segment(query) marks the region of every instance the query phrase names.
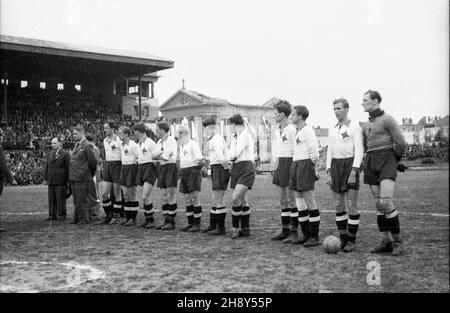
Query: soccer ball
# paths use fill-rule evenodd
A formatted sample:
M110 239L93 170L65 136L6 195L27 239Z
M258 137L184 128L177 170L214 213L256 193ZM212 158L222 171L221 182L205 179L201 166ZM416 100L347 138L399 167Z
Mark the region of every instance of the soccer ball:
M341 245L340 239L335 236L331 235L325 238L323 242L323 246L325 250L328 254L336 254L339 252Z

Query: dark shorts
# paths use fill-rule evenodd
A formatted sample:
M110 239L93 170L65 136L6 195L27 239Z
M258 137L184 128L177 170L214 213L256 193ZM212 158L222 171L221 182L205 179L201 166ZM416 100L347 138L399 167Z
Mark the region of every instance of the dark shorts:
M180 171L180 182L179 191L184 194L191 193L195 191L200 191L201 189L201 182L202 178L201 169L197 166L192 166L194 167L181 168Z
M136 185L140 186L144 186L144 182L147 182L154 186L157 178L157 173L158 175L155 165L151 162L147 162L149 163L139 164L138 163L137 167Z
M230 189L234 189L237 184L246 185L250 191L255 181L255 169L253 163L250 161L242 161L237 163L233 164L232 172L230 182Z
M221 164L213 164L215 165L211 165L211 174L212 186L212 190L227 190L227 188L230 178L231 175L229 169L225 169Z
M130 187L136 186L137 165L136 164L133 164L129 165L123 165L121 166L120 177L120 184L121 186Z
M290 171L292 164L293 160L292 157L280 157L279 160L278 167L274 174L272 183L280 187L289 187L290 177Z
M158 178L157 187L163 189L172 187L176 188L177 187L178 175L178 168L177 164L173 163L167 163L169 164L160 165L158 171Z
M397 165L398 163L395 154L393 150L386 150L382 151L368 152L366 156L364 167L364 183L371 185L379 185L382 180L387 179L391 179L395 181L397 176Z
M332 159L331 162L330 174L331 178L331 190L338 193L346 192L350 189L359 190L360 178L359 172L357 172L356 177L356 183L349 184L347 183L353 167L354 158L335 159Z
M310 191L314 190L315 178L315 166L311 159L301 160L293 161L290 174L290 189L295 190L299 192L306 191Z
M108 182L119 183L120 181L121 165L122 167L121 161L108 161L104 163L102 175L102 180Z

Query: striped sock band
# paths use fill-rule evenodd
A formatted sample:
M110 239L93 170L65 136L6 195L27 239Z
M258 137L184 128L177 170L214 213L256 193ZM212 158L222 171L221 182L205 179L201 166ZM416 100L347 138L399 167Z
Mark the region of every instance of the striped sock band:
M124 201L123 204L124 214L127 220L131 218L130 202L128 201Z
M392 234L393 235L398 235L400 232L400 224L398 215L398 211L397 211L394 209L393 211L385 215L386 219L386 224L388 229Z
M310 210L309 213L309 220L311 236L315 238L317 238L319 234L320 218L320 213L318 209L314 209L316 210Z
M129 208L131 213L130 214L130 215L132 219L136 219L139 209L139 201L130 201L130 206Z
M348 239L348 234L347 229L348 219L347 212L345 211L341 212L337 212L336 215L336 223L340 236L341 240L345 240L344 241Z
M162 212L163 216L169 215L168 214L169 204L163 204L162 207Z
M192 205L188 205L190 206L186 206L186 214L189 226L190 225L194 224L194 206Z
M122 201L114 201L113 204L113 213L118 214L120 213L122 206Z
M285 230L285 229L289 230L290 226L290 224L291 216L290 218L291 208L283 208L281 211L281 219L282 229Z
M240 206L233 206L232 209L232 224L233 228L239 228L239 224L241 216L242 211L242 207Z
M348 224L349 240L353 241L354 242L355 240L359 225L360 218L360 214L351 214L349 217Z
M298 229L299 221L299 212L296 206L295 208L290 208L290 231L293 233L297 233Z
M108 214L112 213L112 203L110 199L107 199L102 201L102 207L106 215L110 215Z
M168 212L169 216L174 217L176 216L177 204L177 203L173 204L168 204Z
M244 206L242 207L241 224L241 228L244 230L249 230L249 223L251 210L249 206Z
M309 237L311 232L310 229L309 216L310 218L309 212L306 208L305 209L298 212L298 221L300 225L300 227L304 236L308 238Z
M216 227L217 223L217 219L218 219L220 215L216 212L217 210L217 208L213 206L210 211L210 224L209 228L212 229Z
M224 228L225 226L226 212L226 208L224 207L218 207L217 209L216 207L216 212L217 224L218 226Z
M380 232L384 232L389 231L389 227L388 227L386 218L384 213L378 212L377 213L377 222L378 228Z
M144 204L144 215L146 219L153 220L153 216L154 212L153 204L151 203L149 204Z
M200 225L202 213L202 207L201 205L199 206L195 206L193 207L194 219L194 224L199 225Z

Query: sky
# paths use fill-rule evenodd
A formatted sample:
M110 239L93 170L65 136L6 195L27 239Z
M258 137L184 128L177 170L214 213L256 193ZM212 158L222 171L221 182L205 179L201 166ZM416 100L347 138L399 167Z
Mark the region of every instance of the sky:
M380 107L400 121L404 117L411 117L416 122L423 116L447 115L449 111L449 9L447 0L295 0L259 1L247 0L169 0L155 1L133 0L0 0L0 33L7 35L27 37L151 53L174 61L174 69L159 71L160 78L155 87L156 96L161 104L181 88L184 77L186 89L242 104L261 104L273 97L284 99L295 105L306 105L310 111L309 124L327 127L336 124L331 104L333 99L344 97L350 102L350 118L362 121L368 119L361 106L363 94L369 89L378 90L383 99Z

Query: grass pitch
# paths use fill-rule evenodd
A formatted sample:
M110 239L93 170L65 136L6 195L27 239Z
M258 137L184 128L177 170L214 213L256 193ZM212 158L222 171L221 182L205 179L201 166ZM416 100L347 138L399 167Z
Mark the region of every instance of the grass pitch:
M359 204L361 215L356 252L331 255L325 253L322 247L307 248L271 241L270 237L280 228L280 210L276 191L269 175L258 176L249 197L252 209L251 222L251 237L233 240L228 236L214 236L198 233L191 234L178 231L161 231L122 226L70 225L57 221L50 225L47 221L47 186L6 187L0 199L0 225L7 231L0 234L0 291L74 292L449 292L449 208L448 169L436 171L409 171L399 174L395 195L395 204L400 214L401 229L407 254L397 257L386 255L372 255L368 250L380 241L377 228L375 208L367 185L362 185ZM332 234L337 235L331 194L323 178L316 185L317 204L321 212L321 240ZM204 211L202 224L206 226L211 202L210 181L204 178L201 196ZM367 267L370 261L376 261L380 266L379 284L371 285L366 282L371 269ZM186 223L182 195L178 195L177 229ZM160 209L159 190L155 189L152 193L156 207ZM68 202L69 219L73 218L73 203L71 197ZM227 212L227 231L231 229L231 214ZM226 193L227 208L230 208L231 190ZM154 214L158 222L161 216L160 211ZM139 220L144 217L140 211Z

